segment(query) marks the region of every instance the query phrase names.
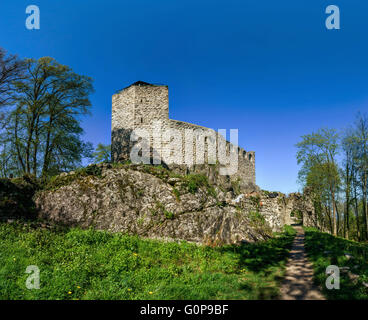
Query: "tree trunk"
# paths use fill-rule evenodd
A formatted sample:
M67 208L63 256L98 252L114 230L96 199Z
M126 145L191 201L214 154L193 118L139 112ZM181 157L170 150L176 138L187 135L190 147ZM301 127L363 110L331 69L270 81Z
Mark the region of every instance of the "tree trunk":
M364 239L366 240L368 239L368 235L367 216L367 179L366 173L363 174L362 189L362 199L363 203L362 204L363 208L363 212L364 230Z
M46 139L45 148L44 158L42 172L42 177L46 177L49 168L50 158L50 145L52 126L53 121L53 117L51 114L50 117L47 129L47 135Z
M349 220L350 200L350 192L351 176L349 173L349 165L347 161L346 166L346 192L345 196L346 206L344 229L344 237L348 239L349 239ZM347 158L348 160L348 156L347 154Z
M358 241L362 240L361 239L360 231L359 214L358 201L357 197L357 193L356 186L354 186L354 209L356 218L357 234Z
M38 114L35 127L35 139L33 142L34 146L33 155L33 173L36 177L37 175L37 158L39 142L39 123L40 117Z
M333 235L336 236L337 234L337 223L336 214L336 210L335 195L333 190L331 190L331 194L332 208L333 218L332 216L333 228Z
M19 118L18 117L18 110L16 110L15 117L14 134L15 139L15 143L17 154L18 160L21 165L23 172L25 171L25 166L20 148L19 144L18 131Z

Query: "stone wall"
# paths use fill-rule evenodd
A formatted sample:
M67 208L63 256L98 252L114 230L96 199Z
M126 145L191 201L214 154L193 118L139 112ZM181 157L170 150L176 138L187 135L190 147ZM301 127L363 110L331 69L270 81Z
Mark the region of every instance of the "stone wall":
M312 198L306 189L303 194L299 193L291 193L288 198L287 210L303 224L303 226L311 227L315 227L321 229L320 222L316 214Z
M189 168L189 172L193 171L193 161L197 164L206 163L216 164L221 153L218 144L221 140L225 143L226 154L229 158L231 148L238 148L238 167L236 173L229 178L233 183L239 183L242 188L255 189L255 153L251 151L246 151L242 148L236 147L226 141L224 137L212 129L185 122L169 119L168 108L168 87L138 82L114 95L112 99L112 158L114 162L130 160L130 152L136 142L131 142L130 138L133 131L137 129L146 129L149 133L151 163L161 158L164 165L169 167L178 164L184 164ZM166 128L178 133L179 139L164 135ZM154 136L159 138L162 143L154 145ZM191 138L187 131L194 131L194 136ZM147 141L138 140L139 144L144 145ZM210 147L214 141L214 147ZM189 145L193 148L185 148ZM223 164L224 168L229 167Z

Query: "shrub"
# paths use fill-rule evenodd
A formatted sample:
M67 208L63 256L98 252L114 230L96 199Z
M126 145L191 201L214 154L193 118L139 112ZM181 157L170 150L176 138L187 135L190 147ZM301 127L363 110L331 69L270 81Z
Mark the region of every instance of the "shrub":
M174 213L170 212L171 211L164 210L164 214L167 219L173 219L174 217Z
M205 188L210 195L214 197L216 197L216 192L214 188L209 183L207 176L206 176L202 174L190 174L184 177L187 188L190 193L195 194L198 190L200 188Z

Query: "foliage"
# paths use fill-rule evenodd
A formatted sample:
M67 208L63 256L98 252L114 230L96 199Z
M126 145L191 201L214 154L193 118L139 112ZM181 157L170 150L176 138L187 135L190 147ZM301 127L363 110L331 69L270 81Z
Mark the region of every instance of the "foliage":
M329 215L331 231L335 234L337 233L337 229L336 212L337 208L336 201L336 196L339 190L340 182L336 158L338 151L338 136L335 129L321 129L316 132L302 136L302 140L297 145L298 148L297 157L298 164L302 164L302 168L299 172L299 177L306 187L310 187L318 197L323 197L327 192L328 201L331 201L331 209L332 213Z
M96 148L95 152L91 155L93 155L93 160L95 163L104 162L111 162L111 145L105 145L101 143L99 143Z
M200 188L205 188L209 194L213 196L214 197L216 197L216 192L212 186L209 183L207 176L206 176L202 174L189 174L184 177L187 188L189 192L193 194L197 192Z
M180 202L180 194L179 190L174 187L173 190L173 192L175 196L177 201Z
M165 209L164 212L165 217L168 219L174 219L175 216L174 213Z
M0 299L187 299L264 299L277 298L285 264L294 235L293 231L289 229L284 233L264 242L216 248L195 245L186 242L172 243L150 240L143 240L138 237L99 231L74 229L41 229L30 224L16 223L10 224L0 223L0 273L2 277L0 284ZM27 265L37 265L40 270L40 290L28 290L25 286L26 278L30 275L25 272Z
M13 104L6 116L6 125L0 141L1 145L0 156L2 171L18 176L27 173L44 177L56 174L62 171L72 170L81 165L82 158L91 156L92 148L91 144L83 142L81 138L83 131L80 125L80 116L88 114L91 106L89 95L93 92L92 79L75 73L67 66L61 65L51 57L44 57L37 60L31 59L24 60L25 68L24 78L14 82L14 92L12 96Z
M241 194L241 190L240 185L241 179L238 177L234 182L232 179L231 183L233 191L234 191L235 195L239 195Z
M322 230L329 230L333 234L360 241L368 240L368 116L359 113L354 124L338 135L335 129L321 129L314 133L303 136L301 141L297 145L298 150L297 159L302 166L299 172L299 178L305 190L313 199L316 214Z
M256 211L250 211L249 214L249 218L250 216L251 221L258 223L263 224L265 223L265 219L264 216L260 213Z
M3 107L12 103L12 95L14 88L14 82L19 80L25 77L23 73L25 68L24 61L20 60L17 56L7 54L5 50L0 47L0 107ZM2 118L0 113L0 115L0 121Z

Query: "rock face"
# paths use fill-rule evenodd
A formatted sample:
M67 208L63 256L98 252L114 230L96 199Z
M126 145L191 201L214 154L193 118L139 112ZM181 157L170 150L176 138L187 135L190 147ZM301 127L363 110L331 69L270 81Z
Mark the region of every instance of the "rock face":
M199 174L181 175L163 168L146 165L115 165L96 166L88 172L77 172L60 175L43 191L36 193L35 202L39 211L39 217L66 225L88 227L116 232L124 232L145 237L171 240L176 239L211 245L235 244L245 240L251 242L268 238L273 231L279 231L284 224L290 223L290 208L287 204L287 199L283 194L258 191L237 194L231 187L210 183L207 175Z

